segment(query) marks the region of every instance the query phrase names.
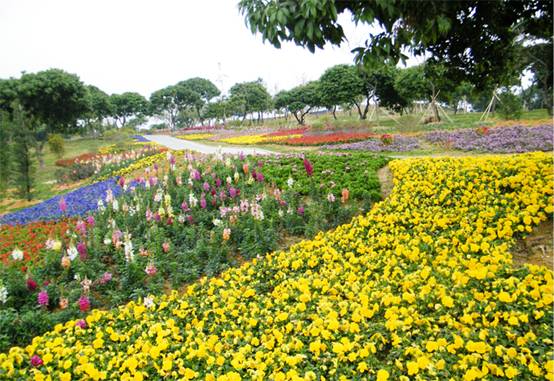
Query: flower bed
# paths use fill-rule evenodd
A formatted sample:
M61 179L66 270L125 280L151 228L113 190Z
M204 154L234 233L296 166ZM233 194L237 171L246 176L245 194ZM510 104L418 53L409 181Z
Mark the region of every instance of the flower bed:
M50 238L65 235L65 233L74 222L74 220L62 220L64 221L46 222L34 222L23 225L4 225L0 227L0 259L4 265L9 264L27 266L27 262L35 260L45 247L45 242ZM14 258L14 250L18 250L22 252L23 258L21 259Z
M347 142L352 142L356 141L365 140L376 135L372 133L354 133L338 132L334 132L329 134L313 135L305 135L298 137L292 137L288 139L282 141L283 144L294 145L314 145L335 144Z
M486 129L478 129L472 130L468 129L452 131L435 131L425 134L425 139L432 143L440 144L446 147L466 151L476 151L498 153L514 153L536 151L553 151L554 139L552 132L552 124L535 127L527 127L519 126L490 128Z
M367 215L313 239L228 271L217 278L203 279L183 293L156 298L146 297L111 312L95 311L84 320L71 321L36 339L25 349L15 347L0 356L0 371L9 379L73 378L106 379L176 379L227 380L256 379L317 379L321 374L333 379L456 379L473 380L485 378L548 379L554 377L552 356L553 272L537 265L514 269L507 249L519 233L552 216L552 187L551 154L531 154L522 156L451 159L412 159L390 163L395 176L394 192Z
M381 139L371 139L359 142L334 145L328 145L321 147L325 149L354 150L377 152L403 152L415 150L420 148L419 141L414 137L398 135L394 135L390 143L385 142Z
M88 212L97 208L97 200L105 196L107 191L110 190L117 195L121 193L121 189L112 178L104 181L98 182L78 189L63 195L59 195L35 205L18 211L0 216L0 225L5 224L11 225L18 224L24 224L37 221L49 221L58 219L64 217L84 215ZM65 213L60 210L60 202L63 197L67 206Z
M0 278L8 296L0 310L0 348L5 347L1 337L15 337L20 331L19 343L29 339L32 334L39 334L70 317L85 316L80 302L85 299L88 306L107 308L115 306L137 296L160 292L170 283L175 289L204 275L213 275L245 259L255 258L275 249L283 237L300 236L309 237L345 222L380 198L376 170L386 163L385 159L364 155L328 157L312 155L309 159L289 158L289 164L299 166L303 170L292 173L274 170L275 162L265 162L251 157L225 158L186 155L182 158L169 155L168 163L149 168L133 181L141 186L128 186L129 179L119 178L118 184L129 192L113 192L103 195L97 211L76 221L66 233L53 237L42 247L37 261L23 273L16 267L0 268ZM336 178L335 170L343 171L346 162L351 162L350 175L337 184L328 180ZM26 278L44 286L26 289ZM23 240L10 245L26 250ZM21 325L28 320L39 320L41 324ZM342 159L338 167L332 165L334 158ZM3 327L1 321L17 321ZM362 203L359 199L361 194L368 195ZM373 180L359 184L369 178Z
M177 136L177 138L187 140L201 140L208 139L214 136L214 134L212 133L190 133L192 134L181 135Z
M138 142L146 143L150 143L150 141L143 136L141 135L133 135L132 138Z

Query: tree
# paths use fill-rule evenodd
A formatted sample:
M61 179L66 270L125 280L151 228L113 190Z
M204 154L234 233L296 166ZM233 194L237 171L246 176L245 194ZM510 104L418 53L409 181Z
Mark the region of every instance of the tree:
M0 79L0 111L4 111L10 113L13 111L12 104L17 100L18 94L18 90L19 80L12 78L8 79Z
M30 201L32 198L32 189L34 185L34 177L35 169L32 158L32 149L35 145L35 140L33 134L33 123L35 123L18 104L13 110L13 149L12 177L19 196Z
M209 119L220 120L225 124L226 122L226 118L231 112L230 106L228 100L224 99L217 100L218 101L207 104L204 116Z
M248 114L258 112L258 121L263 121L263 112L267 111L272 106L272 99L261 79L258 80L249 82L238 83L232 86L230 90L230 96L229 103L232 109L244 120Z
M371 79L372 83L375 83L375 94L380 106L382 106L396 112L402 112L409 104L407 100L399 93L396 84L396 80L399 74L399 69L391 65L386 65L374 69L371 73Z
M333 115L336 120L335 110L337 105L345 104L356 105L359 113L360 119L365 119L367 112L363 113L360 106L360 102L364 97L364 85L357 69L353 66L343 64L334 66L326 70L322 75L319 80L321 95L321 102L329 108L333 108ZM369 105L369 98L366 98L366 105Z
M312 81L289 90L286 94L280 94L281 99L285 102L287 108L295 118L300 125L305 125L305 117L312 109L323 105L321 94L320 86L318 81Z
M338 14L350 12L355 22L374 25L376 32L371 32L365 46L354 49L356 61L366 63L374 60L389 61L395 64L408 57L403 52L408 51L416 55L429 54L432 61L443 62L448 69L448 77L457 82L468 80L480 89L503 83L505 79L512 76L518 65L518 50L525 39L537 38L550 40L552 35L553 13L551 2L540 0L518 1L509 0L427 1L398 0L394 1L346 1L318 0L304 1L258 0L240 0L239 7L253 33L260 32L263 38L279 48L282 41L293 41L298 45L306 47L313 52L316 47L321 48L328 42L337 46L346 39L342 26L338 22Z
M31 126L36 142L36 153L41 167L45 166L42 152L49 133L75 131L78 127L77 121L90 111L86 88L77 75L71 74L59 69L50 69L36 73L23 74L18 82L17 91L18 102L34 121Z
M91 85L87 86L88 95L88 99L90 106L90 112L91 116L95 119L97 123L101 124L104 119L113 114L112 105L110 101L110 96L95 86Z
M147 113L149 105L148 101L140 94L133 92L126 92L121 94L112 94L110 97L110 102L112 105L112 116L115 120L117 126L118 122L120 127L124 127L130 118Z
M202 124L203 117L201 113L202 109L210 100L219 95L220 95L220 91L212 82L207 79L196 77L179 82L178 85L187 88L192 92L197 95L198 99L193 105L196 111L198 118Z
M533 84L539 89L541 94L540 98L543 107L547 109L549 115L553 115L553 84L554 80L553 73L553 44L551 38L550 41L543 43L537 43L524 47L522 53L524 57L524 68L529 69L533 74Z
M200 95L183 82L180 82L179 84L161 89L153 93L150 98L150 102L152 110L155 114L162 115L165 117L170 128L175 129L179 124L179 115L186 111L187 106L196 108L202 101Z

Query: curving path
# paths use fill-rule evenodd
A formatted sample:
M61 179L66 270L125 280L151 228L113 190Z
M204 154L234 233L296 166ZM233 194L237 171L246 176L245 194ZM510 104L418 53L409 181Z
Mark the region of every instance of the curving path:
M191 141L180 139L166 135L143 135L144 138L173 150L191 150L206 154L214 154L219 152L223 153L238 154L242 152L247 155L266 155L273 154L276 152L248 147L219 147L211 146Z

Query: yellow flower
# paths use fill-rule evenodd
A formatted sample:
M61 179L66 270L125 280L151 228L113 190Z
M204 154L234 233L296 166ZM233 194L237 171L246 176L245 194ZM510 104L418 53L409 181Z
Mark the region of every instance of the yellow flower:
M389 378L389 372L383 369L379 369L377 373L377 381L387 381Z

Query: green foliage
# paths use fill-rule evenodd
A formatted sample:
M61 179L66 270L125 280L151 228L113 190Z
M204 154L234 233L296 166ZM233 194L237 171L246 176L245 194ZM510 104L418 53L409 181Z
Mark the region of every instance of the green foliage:
M65 151L64 139L63 138L60 134L50 134L48 137L48 143L50 151L55 154L58 158L62 157Z
M504 91L499 96L499 103L496 109L503 119L520 119L523 111L523 103L520 97L508 91Z
M5 195L5 191L8 187L9 182L11 175L11 159L12 139L11 137L12 133L11 126L8 114L4 112L0 112L0 141L2 144L2 149L0 149L0 193L2 196Z
M272 107L272 99L261 79L250 82L237 83L231 87L229 102L230 108L235 114L240 116L244 119L250 113L256 112L261 113L268 110Z
M179 126L179 115L185 112L187 108L194 108L201 107L203 101L199 93L195 92L187 85L182 82L176 85L167 87L156 91L151 95L150 100L152 110L155 114L164 116L169 126L174 129Z
M32 122L20 108L15 108L13 115L13 150L12 161L13 159L12 169L13 181L19 196L28 200L32 200L32 189L34 185L35 167L32 158L32 149L35 144L35 140L31 130L32 128Z
M285 108L292 113L299 124L302 125L305 123L305 116L315 107L323 106L322 93L320 87L320 83L317 81L312 81L302 85L298 86L288 91L283 91L277 94L275 98L275 103L278 108Z
M124 127L126 125L130 118L138 116L143 114L147 114L149 109L149 103L143 96L135 92L126 92L122 94L112 94L109 99L112 106L112 114L111 116L115 118L120 127Z
M112 115L112 105L110 101L110 96L103 91L96 87L88 84L87 89L87 95L88 101L90 105L90 111L92 116L97 119L98 122L100 122L105 118Z
M354 105L358 105L359 98L365 96L363 83L358 71L354 66L346 65L336 65L326 70L319 80L321 95L321 101L327 108L331 108L335 106L345 104Z
M87 97L87 89L77 76L58 69L50 69L36 73L24 74L20 78L17 90L17 97L24 110L39 121L35 126L44 125L47 133L56 131L63 132L75 131L77 127L76 121L91 109ZM43 139L38 140L46 140L46 135Z
M552 35L553 13L551 2L539 0L521 1L494 0L485 2L469 1L457 1L421 2L409 0L389 1L333 1L329 0L293 1L282 1L240 0L239 7L253 33L260 32L263 38L279 48L282 41L292 41L313 51L317 47L322 48L328 42L337 46L347 38L337 16L342 13L351 14L355 22L380 26L368 35L365 45L354 49L357 61L366 64L376 61L391 61L394 65L400 60L405 61L407 57L404 52L408 50L417 55L427 52L433 61L445 63L448 70L448 77L458 82L465 79L480 89L484 89L492 85L509 81L518 70L519 51L523 43L520 37L550 39ZM552 72L552 60L548 69Z
M18 92L18 80L11 78L9 79L0 79L0 112L6 112L11 113L13 109L13 103L17 100Z

